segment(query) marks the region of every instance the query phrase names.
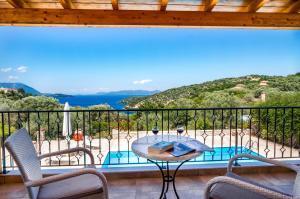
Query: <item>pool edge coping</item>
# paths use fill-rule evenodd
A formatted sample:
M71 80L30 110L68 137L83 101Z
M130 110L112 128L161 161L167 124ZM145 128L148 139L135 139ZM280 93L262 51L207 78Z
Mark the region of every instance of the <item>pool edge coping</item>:
M153 166L134 167L116 168L104 168L104 169L97 167L97 169L104 173L107 179L117 179L140 178L156 178L160 177L160 172L157 167L153 165ZM213 163L215 164L195 165L184 165L178 172L178 176L192 176L215 175L225 175L227 167L227 163ZM262 173L279 172L289 172L289 170L278 166L271 165L266 163L258 162L239 162L240 166L234 167L234 171L240 174L245 173L251 173L258 172ZM0 174L0 184L18 183L22 182L22 180L18 170L14 170L4 174ZM69 172L80 169L81 167L73 168L45 169L42 170L44 176L49 176L57 174ZM300 160L283 160L286 162L299 165L300 164ZM170 170L174 170L174 166L170 165Z

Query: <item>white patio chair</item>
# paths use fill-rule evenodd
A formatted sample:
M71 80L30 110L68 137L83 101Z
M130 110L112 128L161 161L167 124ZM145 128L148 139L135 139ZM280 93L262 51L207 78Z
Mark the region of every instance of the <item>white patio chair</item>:
M88 150L80 147L51 153L38 156L32 143L32 141L26 129L23 128L17 131L5 140L5 146L14 159L20 171L24 183L31 199L97 199L108 199L107 181L104 175L96 170L92 153ZM55 175L48 177L43 177L39 160L52 156L75 152L79 152L82 151L90 156L91 164L88 168L81 169L73 172Z
M292 164L286 163L279 161L256 156L248 154L239 154L230 159L229 162L226 176L216 177L212 179L207 183L204 194L206 199L300 199L300 167ZM245 178L233 173L232 170L233 162L240 158L247 158L256 160L272 164L290 169L296 172L297 175L295 181L293 188L293 192L287 189L282 189L281 187L272 185L263 185L258 182Z

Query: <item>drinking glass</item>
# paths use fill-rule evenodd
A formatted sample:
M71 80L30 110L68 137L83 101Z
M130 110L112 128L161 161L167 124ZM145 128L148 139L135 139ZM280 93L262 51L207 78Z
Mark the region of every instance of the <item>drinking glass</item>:
M153 128L152 131L152 132L155 136L155 143L157 140L157 135L159 131L159 128L157 126Z
M181 140L181 136L184 131L184 126L180 125L178 126L177 127L177 133L180 135L179 140Z

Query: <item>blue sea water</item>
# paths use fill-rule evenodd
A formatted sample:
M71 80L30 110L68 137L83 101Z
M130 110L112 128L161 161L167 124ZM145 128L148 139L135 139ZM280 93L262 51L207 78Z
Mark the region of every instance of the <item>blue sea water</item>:
M79 106L86 107L94 105L103 104L108 104L115 109L122 109L124 108L124 104L121 104L120 101L129 97L132 97L132 95L128 96L130 95L76 95L72 96L56 97L55 98L59 100L59 102L63 104L66 102L67 102L71 105L69 106Z

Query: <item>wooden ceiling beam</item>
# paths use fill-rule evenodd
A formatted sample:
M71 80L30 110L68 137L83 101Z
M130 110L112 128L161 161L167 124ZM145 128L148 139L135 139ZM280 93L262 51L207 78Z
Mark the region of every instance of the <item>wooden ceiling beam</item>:
M256 12L260 9L260 8L264 6L264 4L265 4L270 0L254 0L253 3L252 1L248 7L248 12L253 12L251 13Z
M167 6L169 1L167 0L160 0L160 10L162 11L166 11Z
M204 3L205 3L204 6L204 11L209 12L211 12L215 6L218 2L218 0L205 0Z
M300 10L300 0L291 0L286 4L286 8L281 12L292 13L298 13Z
M24 8L25 3L24 2L23 0L7 0L7 2L15 8Z
M300 14L290 13L260 13L214 12L184 11L170 11L166 12L156 11L144 11L134 10L136 11L122 10L117 11L111 10L92 10L70 9L14 9L4 8L0 10L0 25L12 25L16 26L20 25L41 26L75 26L89 26L122 27L126 26L155 27L159 27L163 26L170 27L224 27L231 27L246 28L250 27L265 28L290 29L300 29Z
M119 10L119 0L111 0L111 5L112 3L113 10Z
M74 9L74 3L73 5L72 0L59 0L60 3L64 9Z

